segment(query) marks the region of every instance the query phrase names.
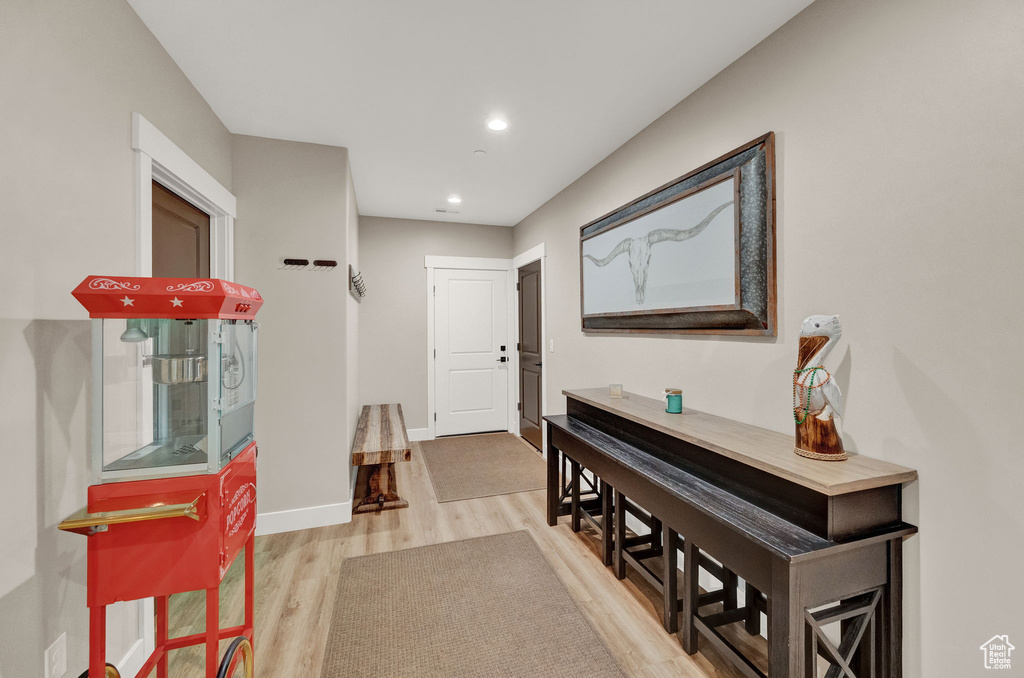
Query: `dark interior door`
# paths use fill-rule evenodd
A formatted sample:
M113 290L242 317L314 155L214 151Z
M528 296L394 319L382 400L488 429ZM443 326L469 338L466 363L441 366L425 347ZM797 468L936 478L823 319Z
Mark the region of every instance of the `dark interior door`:
M152 241L152 277L187 278L210 278L210 216L154 181L153 186Z
M519 395L520 435L537 448L542 450L541 390L542 386L542 361L543 349L541 331L541 262L537 261L518 269L518 292L519 341L518 345L519 367Z

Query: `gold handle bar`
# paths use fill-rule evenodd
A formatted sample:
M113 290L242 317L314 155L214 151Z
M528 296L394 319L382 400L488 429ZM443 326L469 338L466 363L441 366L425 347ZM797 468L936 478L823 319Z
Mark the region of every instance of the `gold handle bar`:
M113 511L89 513L86 507L70 516L59 524L59 529L88 535L107 530L109 525L161 519L185 517L196 521L200 520L198 504L205 494L204 492L188 503L142 507Z

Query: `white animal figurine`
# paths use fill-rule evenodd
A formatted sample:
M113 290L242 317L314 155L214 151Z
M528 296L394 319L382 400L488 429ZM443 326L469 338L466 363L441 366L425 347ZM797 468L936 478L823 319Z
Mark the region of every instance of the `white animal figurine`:
M805 319L801 327L799 340L798 363L793 375L794 418L796 423L796 435L795 452L799 455L813 459L831 461L839 461L848 459L834 421L834 416L842 417L844 404L841 391L831 374L824 368L823 363L841 337L842 329L839 316L814 315Z

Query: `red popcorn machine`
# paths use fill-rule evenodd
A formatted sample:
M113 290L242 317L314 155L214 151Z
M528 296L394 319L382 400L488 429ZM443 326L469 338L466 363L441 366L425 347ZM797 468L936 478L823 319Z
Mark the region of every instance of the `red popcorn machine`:
M255 289L217 279L130 278L115 276L89 276L72 293L89 312L92 322L92 421L91 462L93 483L88 489L87 506L61 523L60 529L87 535L87 601L90 613L90 650L88 678L118 677L117 669L106 663L106 606L116 602L155 597L156 619L155 649L137 675L168 678L168 652L191 645L205 645L207 678L237 675L253 676L253 541L256 512L256 445L254 437L254 414L257 380L257 325L253 320L263 300ZM206 592L206 632L172 639L168 631L168 607L170 595L199 589ZM245 612L242 626L219 628L219 585L244 546L245 554ZM218 657L219 640L233 639L223 658Z

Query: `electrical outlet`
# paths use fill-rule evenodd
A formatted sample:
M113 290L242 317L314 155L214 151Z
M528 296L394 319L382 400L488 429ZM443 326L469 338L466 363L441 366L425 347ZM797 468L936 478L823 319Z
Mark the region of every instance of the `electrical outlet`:
M45 652L45 678L64 678L67 671L67 642L66 633L62 633L59 637Z

